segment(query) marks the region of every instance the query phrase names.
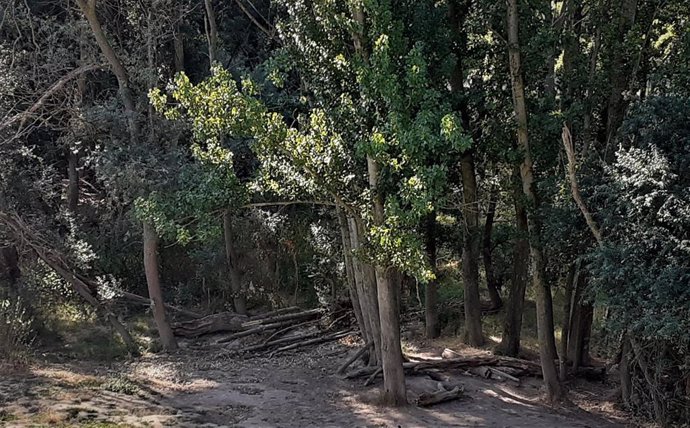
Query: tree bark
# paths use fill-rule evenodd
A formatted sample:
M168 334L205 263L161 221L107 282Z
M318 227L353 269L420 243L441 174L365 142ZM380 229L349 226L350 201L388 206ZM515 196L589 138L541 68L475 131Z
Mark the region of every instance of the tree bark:
M567 354L567 358L575 371L578 367L590 365L589 346L589 342L591 334L591 327L593 319L593 306L589 303L583 302L582 297L586 281L586 274L581 268L574 286L571 303L568 338Z
M206 13L206 19L207 27L206 32L208 47L209 63L211 67L216 59L218 35L215 14L211 0L204 0L204 4Z
M77 212L79 200L79 175L77 170L78 166L78 157L73 148L68 148L68 175L67 200L68 209L73 215Z
M158 235L153 225L148 222L143 222L144 256L144 265L148 288L149 297L152 302L152 309L154 318L163 348L167 350L173 350L177 349L177 343L174 336L166 315L160 282L158 262Z
M519 18L517 0L507 0L508 24L508 41L509 59L514 108L518 127L517 131L518 145L523 154L524 158L520 168L524 195L532 210L528 218L533 284L536 296L537 317L540 357L547 399L553 401L560 399L563 393L554 361L555 340L553 323L551 291L545 277L545 261L541 246L541 225L539 219L539 205L533 168L533 164L528 135L527 111L522 74L518 33Z
M561 332L561 337L559 357L559 378L561 382L565 381L567 377L568 357L567 358L568 340L571 317L571 302L574 284L578 281L579 271L581 261L579 260L569 266L565 285L562 327Z
M390 267L376 265L375 269L378 297L379 317L381 332L381 358L384 380L384 389L382 399L383 404L391 406L399 406L407 403L405 379L403 368L403 359L400 339L399 308L398 298L399 288L391 279ZM381 225L385 224L383 200L378 184L380 174L377 162L368 155L367 165L369 184L373 200L372 205L374 224Z
M246 297L244 291L242 283L242 275L237 264L238 257L235 248L235 240L232 228L232 216L230 210L225 210L223 217L223 225L224 241L226 253L226 264L233 297L234 308L237 313L243 315L247 313Z
M367 327L362 312L362 308L360 304L360 298L355 281L354 264L352 250L352 245L348 223L348 219L342 209L337 208L337 211L341 233L343 258L345 269L347 286L349 294L353 306L353 310L361 334L366 343L370 343L373 347L373 340L371 337L371 333Z
M491 302L491 309L498 309L502 307L503 303L500 295L498 282L494 273L492 257L492 235L497 203L495 190L490 196L485 222L484 229L482 253L487 285Z
M463 215L464 233L462 257L462 274L464 286L465 332L467 343L472 346L478 347L484 344L481 321L481 305L479 291L479 265L480 244L479 215L476 177L472 152L462 154L461 161L462 184L463 190Z
M515 241L513 252L513 266L511 284L506 311L502 340L499 346L499 350L502 354L514 357L519 355L524 300L528 277L530 252L527 212L523 201L524 197L519 182L519 172L516 168L515 174L514 193L513 197L515 210L517 235Z
M106 37L96 13L96 0L75 0L81 10L90 26L97 43L101 51L110 65L117 79L121 98L125 109L125 113L127 118L131 141L135 143L139 134L139 125L137 119L136 104L129 85L130 85L128 74L122 63L110 44Z
M426 337L430 339L438 337L440 332L438 320L438 280L435 278L427 283L425 287L425 319ZM437 260L436 213L435 211L427 216L426 223L426 249L430 265L435 275L437 275Z

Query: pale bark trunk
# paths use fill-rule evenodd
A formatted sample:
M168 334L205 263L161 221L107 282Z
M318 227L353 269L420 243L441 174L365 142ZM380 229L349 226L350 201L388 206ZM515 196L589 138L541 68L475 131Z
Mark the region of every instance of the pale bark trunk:
M425 320L426 334L427 338L432 339L438 337L440 332L438 320L438 281L435 279L428 282L425 287ZM430 265L435 275L437 274L436 212L432 212L426 219L426 249Z
M174 61L175 71L179 73L185 71L184 52L184 35L178 27L173 40L174 48Z
M153 225L145 221L143 225L144 253L144 265L148 288L149 298L152 303L152 309L154 318L163 348L167 350L173 350L177 349L177 343L174 336L166 315L160 282L158 260L158 234Z
M462 155L461 164L463 195L463 213L464 233L462 257L462 274L464 286L465 332L467 343L472 346L482 346L484 342L481 321L481 305L479 291L479 262L480 246L479 215L476 178L472 153L467 152Z
M541 246L541 225L538 217L539 211L539 202L537 197L532 158L528 136L527 112L521 66L520 49L518 34L518 11L517 0L508 0L507 4L508 20L508 44L514 108L518 126L517 133L519 147L523 153L524 158L520 168L524 194L533 211L528 217L533 283L536 295L537 317L540 357L547 399L551 401L560 399L563 393L554 361L555 357L554 353L555 345L552 311L551 290L546 282L545 273L545 261Z
M369 365L377 365L380 363L381 347L381 331L379 317L377 285L374 270L370 265L364 263L355 257L352 257L353 271L357 293L359 297L361 311L364 323L367 327L367 337L374 343L373 350L369 356ZM363 227L359 218L348 218L351 248L355 251L363 249L360 237L363 233Z
M580 260L570 265L565 284L565 294L563 310L563 316L561 334L560 350L559 355L559 378L561 382L566 381L568 370L568 359L567 354L571 313L571 302L573 291L573 285L577 282L579 273L580 261Z
M384 380L384 387L382 402L387 405L394 406L407 404L406 391L400 335L398 301L399 287L391 281L391 275L390 268L385 266L376 266L375 270L378 295L379 317L381 332L381 358ZM379 175L378 163L372 157L367 157L367 165L369 185L372 195L372 208L374 222L378 225L383 225L385 217L382 196L378 185Z
M516 236L513 252L513 266L511 284L506 311L502 340L499 346L500 352L507 356L517 357L519 353L525 293L528 279L529 261L530 248L528 238L528 225L527 212L523 202L524 195L519 184L519 173L516 169L515 175L516 181L514 185L514 203L516 219Z
M352 251L352 245L347 217L339 207L337 211L341 233L343 258L344 263L348 290L353 309L362 337L366 343L373 343L373 339L362 314L362 308L360 304L360 298L355 281L354 265Z
M237 264L238 257L235 250L235 240L232 228L232 217L230 211L226 210L223 216L223 226L224 240L226 255L226 263L233 300L234 308L237 313L243 315L247 313L247 309L246 298L242 284L242 275Z
M211 0L204 0L204 4L206 12L206 21L207 25L206 32L208 47L209 63L211 67L216 59L218 35L217 30L217 25L216 21L215 14Z

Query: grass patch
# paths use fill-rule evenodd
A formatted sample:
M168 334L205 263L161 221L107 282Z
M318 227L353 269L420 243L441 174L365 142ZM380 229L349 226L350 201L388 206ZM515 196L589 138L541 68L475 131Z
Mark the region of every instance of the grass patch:
M7 422L11 422L17 420L17 416L12 413L8 411L3 409L4 410L0 410L0 422L6 423Z
M125 394L128 395L135 395L140 392L139 386L124 376L119 376L111 378L106 381L101 385L101 389L112 392Z

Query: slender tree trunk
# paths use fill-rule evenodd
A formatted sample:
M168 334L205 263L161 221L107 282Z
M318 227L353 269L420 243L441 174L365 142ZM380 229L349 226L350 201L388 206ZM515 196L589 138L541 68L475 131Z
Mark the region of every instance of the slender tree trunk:
M425 287L425 317L426 337L430 339L438 337L440 332L438 320L438 281L435 279L428 282ZM435 275L437 274L436 213L435 211L427 216L426 223L426 249L430 265Z
M508 22L508 44L514 108L518 126L517 134L519 147L523 153L524 158L520 168L524 194L533 211L528 217L528 223L533 281L536 297L538 335L539 339L540 357L547 399L551 401L560 399L563 393L554 361L556 355L554 355L555 343L552 310L551 291L545 277L545 262L541 244L541 225L539 219L539 202L537 196L532 157L529 143L527 113L522 75L518 31L519 20L517 0L507 0Z
M562 327L561 332L561 337L559 357L559 378L561 382L566 381L568 370L568 359L567 354L569 335L569 331L571 319L571 302L574 284L577 282L579 273L580 261L580 260L570 265L567 276L565 286Z
M235 240L232 228L232 216L230 210L225 210L223 217L223 225L224 241L226 253L226 265L228 272L233 300L234 308L237 313L243 315L247 313L246 297L242 285L242 275L237 264L238 257L235 250Z
M359 298L361 310L368 337L374 343L373 350L369 356L369 365L375 366L379 364L381 360L381 330L379 318L378 294L374 268L355 257L352 258L355 284ZM364 232L361 218L348 218L351 246L354 251L361 250L363 246L360 239Z
M96 14L96 0L75 0L85 17L91 28L97 43L101 51L106 58L110 66L118 81L120 96L123 102L125 108L131 140L135 144L139 133L139 126L137 118L136 104L129 85L130 84L128 74L119 58L108 41Z
M176 30L173 41L174 53L174 61L175 71L179 73L185 71L184 50L184 34L179 27Z
M505 355L517 357L519 353L525 293L527 285L529 267L530 253L527 212L523 202L524 196L519 181L519 172L516 168L513 195L516 219L516 229L517 235L514 246L513 255L513 266L511 284L506 311L502 340L499 346L499 351Z
M214 9L213 10L212 0L204 0L204 4L206 13L206 23L207 25L206 32L208 47L209 61L211 67L216 60L218 36L217 30L217 26Z
M490 197L484 226L483 245L482 250L487 286L493 310L502 307L503 303L500 295L498 283L494 273L492 257L492 234L497 202L497 196L495 191L490 194Z
M571 304L568 345L567 348L567 358L572 364L574 370L581 366L586 366L590 364L589 349L589 342L591 334L591 328L593 317L593 307L590 303L582 302L582 296L586 282L586 274L581 267L577 280L574 284L574 287Z
M78 168L78 157L73 148L68 148L68 176L67 199L68 210L73 214L76 214L78 208L79 198L79 176L77 168Z
M348 223L346 216L340 208L337 208L337 211L341 233L343 258L345 269L347 285L350 298L353 306L353 310L363 339L367 343L373 342L370 331L365 323L360 302L360 298L355 281L355 277L351 238Z
M143 235L144 243L144 265L148 287L149 297L152 303L152 309L155 321L163 348L167 350L173 350L177 349L177 343L170 326L166 315L160 282L158 262L158 235L153 225L148 222L144 222L143 227L144 231Z
M481 305L479 291L479 260L480 248L479 211L477 193L477 187L473 156L470 151L462 155L461 162L463 194L463 213L464 233L462 257L462 273L464 288L465 332L467 343L473 346L482 346L484 342L481 323Z
M399 306L398 300L399 288L392 280L390 267L382 266L376 266L375 270L378 295L379 316L381 332L381 356L384 381L384 389L382 399L383 404L391 406L399 406L407 403L401 344L400 339ZM377 162L372 157L367 157L367 164L369 183L372 196L372 209L374 222L378 225L384 225L384 212L383 199L378 184L380 174Z

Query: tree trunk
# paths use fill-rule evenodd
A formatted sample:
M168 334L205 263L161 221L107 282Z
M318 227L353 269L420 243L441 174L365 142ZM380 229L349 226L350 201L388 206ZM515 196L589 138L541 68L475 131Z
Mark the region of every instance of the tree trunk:
M571 302L574 284L578 281L580 263L580 259L577 262L573 263L569 267L565 285L562 327L561 332L561 337L559 357L559 378L561 382L565 381L567 377L568 358L567 354L569 335L569 331L571 319Z
M352 251L352 245L347 217L338 206L337 211L341 233L343 258L344 263L348 290L353 309L362 338L368 343L373 343L373 339L370 331L365 323L360 302L360 298L355 281L354 265Z
M465 330L466 339L469 345L477 347L484 344L481 322L481 305L479 293L479 250L480 244L479 219L476 177L472 152L467 152L462 155L461 162L463 194L463 213L464 233L462 257L462 274L464 286Z
M485 223L483 239L483 259L487 285L491 302L491 309L497 309L502 307L503 303L499 291L499 287L494 272L492 258L492 234L497 202L495 190L490 196Z
M567 358L572 365L574 370L581 366L586 366L590 364L589 347L589 342L591 334L591 327L593 319L593 306L589 303L582 302L582 296L586 282L586 273L581 269L574 285L574 290L572 296L569 325L567 353Z
M364 324L367 326L366 331L366 337L374 343L373 350L369 355L369 359L368 364L374 366L380 364L381 346L381 331L379 318L378 297L376 280L374 270L371 266L354 257L352 259L355 284L360 303ZM364 233L362 223L362 219L353 217L348 219L351 244L351 248L355 251L361 250L363 245L360 240L360 236Z
M178 26L175 33L173 41L174 53L174 62L175 70L177 73L185 71L184 44L184 34Z
M232 229L232 216L229 210L225 210L223 217L223 225L224 241L226 253L226 262L233 300L234 308L237 313L243 315L247 313L246 296L242 284L242 275L237 264L237 255L235 249L235 242Z
M435 278L427 283L425 287L425 317L426 337L430 339L438 337L440 332L438 320L438 280ZM430 265L435 275L437 275L436 218L436 213L435 211L427 216L426 223L426 249Z
M121 98L125 109L131 141L135 144L139 133L139 125L137 121L137 116L135 100L129 87L129 78L127 72L119 58L108 41L98 19L96 11L96 0L75 0L91 27L93 34L100 49L110 65L117 79Z
M143 226L144 252L144 265L150 299L152 302L152 309L154 318L163 348L167 350L173 350L177 349L177 343L174 336L166 315L160 282L158 262L158 235L153 225L148 222L144 222Z
M218 35L215 14L211 0L204 0L204 4L206 13L206 25L207 23L206 33L208 46L209 62L211 67L216 59Z
M528 223L533 281L536 297L538 335L539 339L540 357L547 399L553 401L560 399L563 394L554 361L555 357L554 353L555 345L552 309L551 291L545 277L545 261L541 246L541 225L539 219L539 202L537 196L532 157L528 136L528 129L527 112L520 59L520 48L518 34L518 11L517 0L508 0L507 4L508 20L508 44L514 108L518 126L517 133L519 147L523 153L524 158L520 168L524 195L532 210L528 218Z
M382 266L376 266L375 270L378 295L379 316L381 332L381 358L384 380L384 389L382 399L383 404L391 406L399 406L407 403L406 391L400 335L399 314L398 310L399 306L398 300L399 288L391 279L391 272L390 267ZM374 224L383 225L385 218L383 200L378 184L379 176L379 168L377 162L368 155L367 165L369 184L372 196L372 208Z
M516 168L515 174L514 193L514 201L516 220L516 229L517 235L514 246L513 255L513 267L509 297L509 304L507 305L502 338L499 349L502 354L514 357L519 355L524 300L528 277L530 249L528 237L528 225L527 212L523 201L524 195L518 182L519 178L519 172Z

